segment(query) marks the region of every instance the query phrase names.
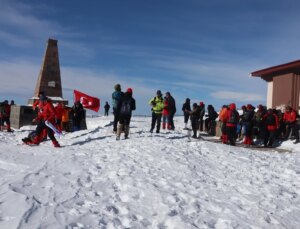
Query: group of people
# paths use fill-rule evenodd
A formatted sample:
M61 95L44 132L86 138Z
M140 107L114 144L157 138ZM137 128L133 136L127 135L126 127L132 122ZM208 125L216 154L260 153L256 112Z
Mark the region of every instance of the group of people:
M190 117L193 134L192 138L198 138L197 133L199 131L203 131L203 120L205 116L205 129L209 134L214 135L216 128L216 121L218 118L221 124L220 127L222 135L221 137L222 143L226 144L235 145L237 140L243 140L243 143L247 146L254 145L254 139L262 143L264 147L273 147L276 139L286 140L291 137L295 139L295 144L299 142L299 126L297 123L297 112L290 106L286 106L284 114L281 110L271 109L267 109L264 106L260 105L256 108L250 104L241 107L242 112L240 115L234 103L227 105L223 105L218 114L212 105L208 105L207 110L207 114L205 114L205 105L201 101L199 105L195 102L190 109L190 99L187 98L182 108L184 115L185 128Z
M208 105L206 111L204 102L190 104L190 100L188 97L182 107L184 118L185 129L188 129L188 123L190 119L193 133L192 138L199 138L197 131L201 132L205 130L209 135L215 135L216 131L216 120L220 120L220 127L222 143L226 144L235 145L237 140L243 140L243 143L248 146L254 145L254 140L262 142L265 147L273 147L276 139L282 139L295 138L295 143L299 143L299 126L297 122L298 114L292 107L286 106L284 113L279 110L273 109L268 109L261 105L256 108L250 104L241 107L242 113L238 112L235 104L223 105L220 111L217 113L212 105ZM73 126L71 131L75 131L80 130L82 121L85 117L85 111L80 101L75 101L73 107L68 107L60 102L54 106L51 100L40 91L39 98L33 105L33 109L36 111L37 115L33 122L37 125L36 130L23 140L27 144L32 144L36 145L48 137L52 140L54 147L61 147L54 135L56 131L61 133L63 130L70 131L69 124L69 116L71 115ZM129 130L132 113L136 108L136 103L133 97L133 92L132 88L128 88L126 92L122 92L120 84L116 84L112 96L112 105L114 118L113 123L113 131L116 135L116 139L120 140L121 133L123 132L126 140L129 136ZM148 103L151 107L152 115L150 132L153 133L156 126L156 133L160 133L160 129L175 130L174 120L174 116L176 112L176 103L170 92L166 92L163 97L161 90L157 90L156 94ZM1 131L6 123L7 132L12 131L10 125L10 116L11 106L15 104L12 99L11 104L6 100L0 104L0 109ZM105 105L105 114L107 117L110 106L107 101Z
M116 135L116 140L120 140L121 133L124 132L125 138L126 139L128 138L129 134L130 123L131 119L132 113L136 108L136 104L135 100L132 95L133 95L133 91L132 88L128 88L124 94L121 89L121 85L117 83L114 87L115 91L112 94L112 102L114 118L113 123L113 131Z
M157 89L156 96L150 99L149 104L151 106L152 116L151 127L150 132L152 133L154 130L156 124L156 133L160 133L161 122L161 118L162 120L162 128L165 129L171 130L175 130L174 120L174 116L176 112L176 104L175 99L171 96L170 92L166 92L164 98L161 91Z

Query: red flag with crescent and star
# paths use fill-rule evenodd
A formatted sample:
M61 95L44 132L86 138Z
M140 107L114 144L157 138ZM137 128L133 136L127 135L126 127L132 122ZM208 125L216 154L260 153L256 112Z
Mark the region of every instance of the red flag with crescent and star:
M96 112L98 112L100 107L100 99L99 99L95 97L90 96L86 94L76 90L74 90L74 100L75 102L78 101L81 103L84 108L92 110Z

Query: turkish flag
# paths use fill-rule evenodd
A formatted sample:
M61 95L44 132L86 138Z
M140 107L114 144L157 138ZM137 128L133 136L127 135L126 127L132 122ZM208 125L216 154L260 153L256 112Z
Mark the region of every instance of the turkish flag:
M84 108L94 110L92 111L98 112L100 107L100 99L88 95L83 93L76 90L74 90L74 100L76 101L80 101Z

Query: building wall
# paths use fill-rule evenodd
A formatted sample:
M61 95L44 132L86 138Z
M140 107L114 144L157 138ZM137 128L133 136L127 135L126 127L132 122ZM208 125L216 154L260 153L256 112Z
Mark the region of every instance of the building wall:
M267 108L272 108L273 106L273 81L269 81L268 83L267 81Z
M292 73L287 73L289 74L278 75L280 76L275 76L273 79L273 93L272 106L273 108L277 106L279 106L283 104L288 105L292 105L293 99L293 88L294 74Z

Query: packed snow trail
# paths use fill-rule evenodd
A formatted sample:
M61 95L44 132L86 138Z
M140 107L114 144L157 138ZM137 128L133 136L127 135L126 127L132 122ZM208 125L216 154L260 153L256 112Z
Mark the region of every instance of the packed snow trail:
M151 119L134 117L131 124L130 139L116 141L108 117L88 119L88 130L65 134L59 141L63 147L58 149L53 147L50 141L32 147L20 144L29 131L25 128L13 133L0 132L0 172L0 228L176 228L300 228L300 172L299 147L292 153L261 152L202 141L189 142L186 135L182 131L181 118L175 118L176 131L150 135L149 130Z

